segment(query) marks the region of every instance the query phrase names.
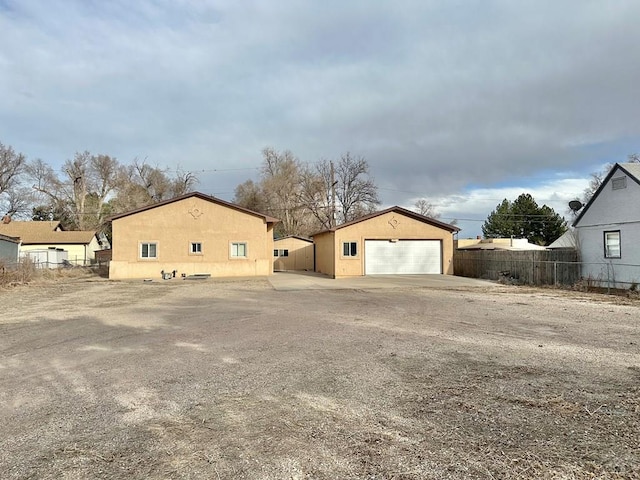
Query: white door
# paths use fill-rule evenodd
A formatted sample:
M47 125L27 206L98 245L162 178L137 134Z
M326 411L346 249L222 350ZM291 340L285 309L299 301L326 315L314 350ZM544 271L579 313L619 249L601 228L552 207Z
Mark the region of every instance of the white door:
M437 240L401 240L393 242L388 240L365 240L365 274L369 275L374 274L442 274L442 261L441 242Z

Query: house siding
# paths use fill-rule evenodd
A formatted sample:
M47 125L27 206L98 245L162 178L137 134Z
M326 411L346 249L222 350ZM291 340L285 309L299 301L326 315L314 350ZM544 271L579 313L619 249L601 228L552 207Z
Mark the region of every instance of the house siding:
M21 252L26 252L36 250L45 250L51 248L61 249L66 251L68 254L67 260L75 265L88 265L94 262L95 256L95 251L100 249L99 241L94 237L88 245L80 244L56 244L52 243L48 244L39 244L21 245Z
M18 260L19 248L19 244L15 242L4 240L0 237L0 263L8 264L12 263L16 263Z
M640 222L622 224L612 224L582 227L578 230L582 264L582 270L581 274L583 278L598 284L605 284L621 288L627 288L632 284L640 284L640 250L637 245L640 238ZM604 231L620 231L620 258L605 258L604 249Z
M640 239L640 185L631 176L626 179L626 188L613 190L612 181L626 175L617 165L575 225L582 264L582 277L597 284L627 288L632 284L640 282L640 250L637 246ZM621 258L605 258L604 247L604 232L620 231L620 242Z
M221 277L268 275L273 271L273 226L262 217L231 208L196 196L192 196L112 220L113 245L109 273L110 279L143 278L156 278L161 276L161 271L167 272L176 270L178 275L208 274ZM157 259L140 258L140 246L142 242L157 242ZM247 244L246 258L232 258L231 245L235 242ZM192 242L202 243L202 254L191 254L190 247Z

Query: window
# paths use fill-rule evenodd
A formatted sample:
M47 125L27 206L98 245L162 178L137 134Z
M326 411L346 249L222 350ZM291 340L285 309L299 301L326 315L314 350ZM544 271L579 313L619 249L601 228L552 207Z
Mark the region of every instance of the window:
M614 190L625 189L626 187L626 176L622 176L624 177L613 178L612 181L612 189Z
M202 254L202 243L200 242L191 242L190 247L190 253L193 254Z
M279 256L278 253L279 252L278 249L274 249L274 257L278 257Z
M146 258L153 259L157 258L157 243L140 243L140 258Z
M343 242L343 256L346 257L353 257L357 256L357 242Z
M274 257L288 257L289 255L288 249L283 249L277 250L279 249L274 249Z
M621 258L620 237L620 231L610 231L608 232L604 232L604 254L605 258Z
M231 244L231 257L242 257L246 258L247 247L247 243L235 242Z

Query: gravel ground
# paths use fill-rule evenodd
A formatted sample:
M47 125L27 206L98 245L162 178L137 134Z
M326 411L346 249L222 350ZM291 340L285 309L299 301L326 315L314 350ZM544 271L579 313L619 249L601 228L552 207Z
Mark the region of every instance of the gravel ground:
M274 291L266 280L138 282L112 282L85 277L0 290L0 479L170 478L259 479L593 478L640 478L640 303L621 298L509 286L484 290L410 288L381 290Z

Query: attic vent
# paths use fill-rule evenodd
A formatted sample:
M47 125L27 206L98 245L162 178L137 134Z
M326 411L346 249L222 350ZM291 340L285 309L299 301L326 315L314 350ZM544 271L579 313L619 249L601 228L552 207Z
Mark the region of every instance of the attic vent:
M612 189L614 190L625 189L626 187L626 176L622 176L624 177L613 178L612 181Z

